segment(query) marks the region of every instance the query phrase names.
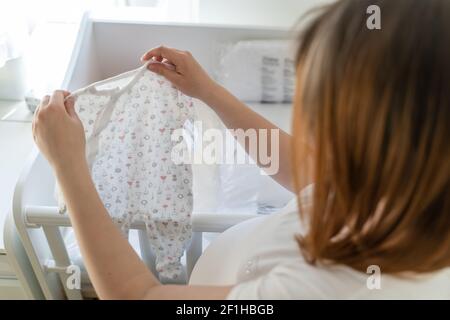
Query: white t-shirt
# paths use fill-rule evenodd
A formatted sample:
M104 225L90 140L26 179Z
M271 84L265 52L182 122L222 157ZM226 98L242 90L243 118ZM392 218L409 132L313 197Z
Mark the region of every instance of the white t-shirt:
M209 246L196 264L190 280L190 284L215 285L234 285L227 299L450 299L450 268L425 275L403 278L382 274L379 279L371 273L363 273L342 265L330 266L314 266L307 263L302 256L294 235L303 232L298 214L297 201L293 200L278 213L246 221L231 228L216 238ZM301 204L308 205L305 201L305 196Z

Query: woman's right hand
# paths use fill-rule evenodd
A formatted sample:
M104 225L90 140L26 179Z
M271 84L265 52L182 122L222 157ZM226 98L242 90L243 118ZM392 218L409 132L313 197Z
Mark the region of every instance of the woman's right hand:
M145 53L141 58L142 61L154 60L161 63L151 63L147 66L149 70L161 75L167 79L178 89L187 95L201 100L207 103L208 98L213 92L218 85L209 76L206 72L195 59L190 52L160 46Z
M277 181L286 188L293 190L292 176L290 158L291 136L281 130L257 113L248 107L224 88L212 80L190 53L188 52L165 47L159 47L149 51L142 56L141 61L153 60L158 63L149 64L147 68L163 76L173 83L173 85L187 95L200 99L212 109L219 117L228 129L236 129L240 128L245 131L249 129L257 130L264 129L266 134L274 129L281 132L279 139L276 143L280 149L275 151L275 147L271 145L272 137L269 141L260 141L258 137L262 135L257 133L258 139L257 145L259 146L263 143L267 144L267 150L271 150L271 159L275 152L279 155L279 159L273 160L279 162L275 174L267 169L267 163L263 163L259 158L250 153L250 143L246 143L247 139L241 144L248 154Z

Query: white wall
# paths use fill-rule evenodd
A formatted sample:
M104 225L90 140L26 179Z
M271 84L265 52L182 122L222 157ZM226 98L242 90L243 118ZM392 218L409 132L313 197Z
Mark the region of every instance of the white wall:
M289 27L293 26L304 13L316 6L331 2L333 0L198 0L199 12L198 16L200 22L211 23L227 23L244 25L246 24L253 25L274 26Z

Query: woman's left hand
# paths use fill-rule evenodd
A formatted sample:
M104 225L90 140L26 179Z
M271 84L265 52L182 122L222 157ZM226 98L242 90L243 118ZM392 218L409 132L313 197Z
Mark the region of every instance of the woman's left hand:
M85 162L85 135L83 126L74 109L74 100L70 97L66 100L70 93L66 91L57 90L50 96L45 96L36 110L32 125L34 140L42 153L53 167L55 171L63 170L77 164Z

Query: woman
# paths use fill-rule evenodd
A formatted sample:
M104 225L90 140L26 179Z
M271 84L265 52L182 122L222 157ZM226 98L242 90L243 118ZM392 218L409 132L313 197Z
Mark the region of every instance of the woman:
M280 213L246 222L228 230L212 243L198 263L193 278L206 285L162 285L152 275L114 225L98 196L86 165L84 132L71 100L63 101L68 92L58 91L44 98L35 116L33 130L35 141L52 166L66 199L72 222L90 278L100 298L152 299L295 298L450 298L450 130L450 2L446 0L346 0L330 5L311 21L302 34L298 52L297 84L293 120L293 135L280 134L280 171L274 178L281 184L301 195L298 208L293 202ZM210 78L190 54L179 50L160 47L145 53L143 60L156 59L174 64L175 71L155 63L148 66L151 70L167 78L180 90L203 101L215 111L229 128L274 129L273 125L253 112ZM372 4L381 8L381 30L368 30L366 10ZM371 282L367 270L382 271L382 282ZM301 190L312 182L311 196Z

